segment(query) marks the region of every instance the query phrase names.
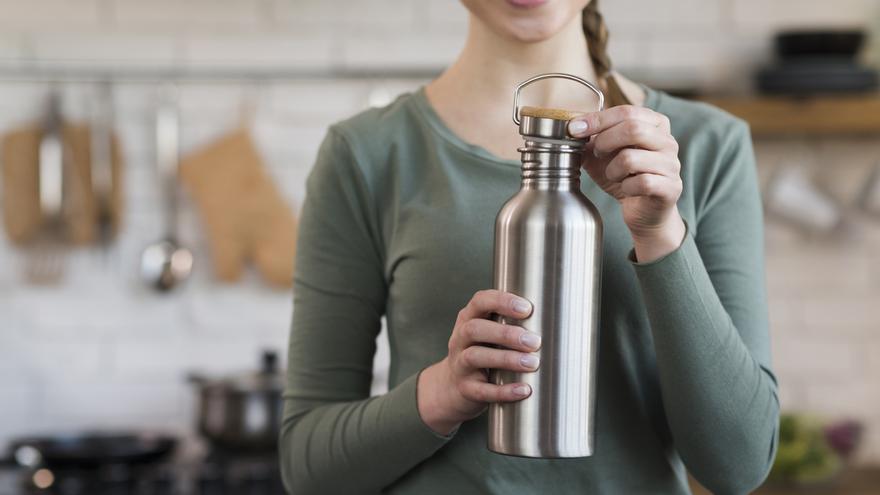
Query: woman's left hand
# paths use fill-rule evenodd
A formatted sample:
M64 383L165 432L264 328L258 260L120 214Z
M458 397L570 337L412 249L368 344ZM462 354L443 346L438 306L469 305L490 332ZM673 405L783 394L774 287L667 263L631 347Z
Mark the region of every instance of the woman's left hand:
M683 240L686 229L676 205L682 191L678 153L678 144L670 131L670 121L666 116L647 108L628 105L622 105L576 117L569 124L569 133L576 137L592 136L585 150L583 168L602 189L620 202L624 221L632 233L637 261L648 262L657 259L677 249Z

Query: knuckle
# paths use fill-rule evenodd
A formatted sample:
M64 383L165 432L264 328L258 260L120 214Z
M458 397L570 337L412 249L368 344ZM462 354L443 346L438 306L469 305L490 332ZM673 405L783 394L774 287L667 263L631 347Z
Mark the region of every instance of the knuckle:
M511 369L518 369L523 367L520 361L520 354L513 352L506 352L504 357L504 361L507 366Z
M596 134L598 135L591 136L590 139L593 144L593 155L597 157L599 153L603 153L606 149L606 143L607 139L605 134Z
M625 119L635 119L638 115L638 110L636 106L630 105L624 105L620 107L621 116Z
M516 327L509 325L503 325L501 333L501 337L504 342L513 343L518 343L520 331Z
M652 177L646 174L642 174L636 178L637 180L637 189L643 194L651 194L654 189L654 181Z
M629 120L626 125L626 131L634 141L641 142L646 136L646 132L644 124L640 121L634 120Z
M484 289L483 290L479 290L475 292L473 298L472 296L472 301L474 300L483 299L487 297L490 293L490 290Z
M476 298L472 298L459 313L459 317L462 322L469 320L475 312L477 308Z
M478 330L476 323L477 320L472 320L465 321L461 326L461 331L463 335L469 338L469 340L473 340L477 336Z
M476 401L483 402L488 402L491 398L488 392L485 387L474 386L473 389L473 395Z
M621 167L624 171L631 174L637 165L637 154L635 150L631 149L625 149L620 152L619 157L619 163Z
M468 368L473 367L472 363L473 359L473 347L469 347L462 350L459 355L460 364L464 367Z
M514 298L515 297L511 294L498 291L496 295L495 304L497 309L506 308L511 308Z
M471 388L467 381L458 381L456 384L456 388L459 394L466 398L471 398L472 394Z

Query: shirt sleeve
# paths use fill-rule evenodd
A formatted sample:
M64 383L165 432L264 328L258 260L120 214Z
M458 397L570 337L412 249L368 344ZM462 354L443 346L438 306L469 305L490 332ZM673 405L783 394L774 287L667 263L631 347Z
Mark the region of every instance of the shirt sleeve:
M772 464L776 449L779 408L775 378L771 370L763 255L763 220L753 152L748 127L738 120L720 152L722 158L711 181L708 199L680 247L665 257L645 264L634 263L652 330L664 408L676 448L692 475L715 494L746 494L763 482Z
M284 407L280 446L282 476L289 494L366 493L379 492L445 444L448 438L434 433L419 417L416 401L417 374L410 377L381 396L369 398L375 342L388 293L383 273L381 236L368 184L362 170L357 167L350 147L341 135L332 129L321 145L316 164L307 180L307 190L300 221L294 280L294 309L289 348L288 383L283 397Z

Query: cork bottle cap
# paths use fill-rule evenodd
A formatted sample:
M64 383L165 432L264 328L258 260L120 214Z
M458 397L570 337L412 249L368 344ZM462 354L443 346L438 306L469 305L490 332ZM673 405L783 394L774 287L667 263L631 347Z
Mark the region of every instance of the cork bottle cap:
M520 110L520 115L525 116L539 118L546 118L567 121L584 114L586 112L561 109L529 106L523 106Z
M520 134L526 137L559 140L587 141L587 138L571 136L568 132L568 124L571 119L585 114L586 112L552 108L525 106L520 109L521 118L519 128Z

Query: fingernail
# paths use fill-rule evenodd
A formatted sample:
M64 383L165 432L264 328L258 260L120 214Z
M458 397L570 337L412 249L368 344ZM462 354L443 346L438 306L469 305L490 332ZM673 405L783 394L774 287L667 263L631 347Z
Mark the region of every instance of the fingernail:
M516 385L513 389L514 394L518 396L524 397L529 395L531 390L529 386L524 384L519 384L521 385Z
M568 125L568 130L571 135L579 135L583 133L588 129L588 125L585 121L579 120L571 120Z
M528 331L524 331L520 337L520 341L522 345L529 348L536 349L540 347L541 340L540 336L534 333Z
M522 365L526 368L531 369L537 369L539 362L539 357L529 354L522 356L520 361Z
M513 301L513 308L517 313L526 314L530 313L531 306L529 302L523 299L518 298Z

